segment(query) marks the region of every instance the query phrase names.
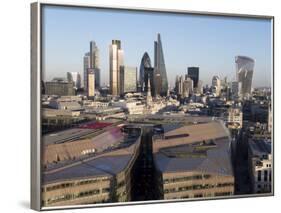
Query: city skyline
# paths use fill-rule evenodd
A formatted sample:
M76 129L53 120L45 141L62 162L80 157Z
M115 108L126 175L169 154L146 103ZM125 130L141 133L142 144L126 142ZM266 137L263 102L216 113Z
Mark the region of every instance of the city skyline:
M187 67L196 66L200 67L200 79L205 84L211 84L212 76L217 75L221 78L227 76L229 81L235 80L235 55L245 55L255 59L256 63L253 79L253 87L264 86L271 86L271 25L270 21L256 19L179 14L156 13L150 14L143 11L134 12L97 9L78 8L55 8L47 6L45 10L43 33L43 41L45 48L43 54L44 63L43 70L45 80L50 80L55 77L65 77L67 72L79 72L83 77L83 57L89 50L89 41L95 41L100 51L100 63L101 85L109 84L109 47L111 40L116 39L121 40L124 53L124 65L138 67L138 73L142 57L145 52L153 56L153 44L158 32L161 37L169 85L174 86L176 75L182 75L186 74ZM154 64L154 58L152 58L152 64Z

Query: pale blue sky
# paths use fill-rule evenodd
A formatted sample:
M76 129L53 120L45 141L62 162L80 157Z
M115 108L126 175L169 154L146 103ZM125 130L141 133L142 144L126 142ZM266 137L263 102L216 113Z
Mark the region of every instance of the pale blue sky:
M141 11L126 11L102 9L45 6L43 16L43 66L44 76L48 81L55 77L66 77L66 72L79 72L83 77L83 55L89 51L89 41L95 40L100 50L101 84L108 83L109 75L109 47L112 39L119 39L124 53L124 61L126 66L135 66L139 68L142 56L146 50L154 62L154 44L158 31L161 35L169 84L174 85L176 75L185 74L188 66L200 66L200 79L206 84L210 84L212 78L215 74L221 77L227 76L229 80L233 80L235 75L235 64L234 60L236 55L246 55L256 60L254 73L253 86L269 86L271 79L271 20L243 18L209 16L147 12Z

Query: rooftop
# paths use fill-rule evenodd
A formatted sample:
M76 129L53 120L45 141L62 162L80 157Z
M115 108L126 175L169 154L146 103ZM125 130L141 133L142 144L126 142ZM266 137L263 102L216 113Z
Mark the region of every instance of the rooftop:
M230 150L230 143L229 132L224 126L224 124L218 121L211 121L213 122L184 126L178 128L164 133L164 137L154 140L153 147L155 163L157 168L163 173L176 172L183 172L194 171L210 173L214 173L218 175L233 175Z

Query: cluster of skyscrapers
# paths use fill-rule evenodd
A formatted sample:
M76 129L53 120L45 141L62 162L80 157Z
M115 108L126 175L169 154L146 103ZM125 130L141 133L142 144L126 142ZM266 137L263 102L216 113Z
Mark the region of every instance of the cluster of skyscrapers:
M147 91L148 79L150 82L153 96L158 95L166 95L168 90L168 83L166 70L162 45L160 34L157 34L157 41L154 42L154 67L152 67L150 57L146 51L141 61L139 73L139 80L138 77L137 68L130 66L126 66L124 62L124 51L122 48L120 40L112 40L112 42L109 46L109 91L112 96L119 96L129 92ZM90 45L90 52L87 52L84 57L84 90L89 97L93 96L95 90L101 87L100 80L99 55L99 50L95 42L91 40Z

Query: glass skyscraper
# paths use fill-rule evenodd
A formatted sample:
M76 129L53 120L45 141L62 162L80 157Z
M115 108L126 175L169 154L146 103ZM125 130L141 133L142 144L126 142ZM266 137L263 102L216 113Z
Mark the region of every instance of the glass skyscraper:
M239 96L243 98L244 97L247 95L251 94L252 82L254 66L255 62L254 59L251 58L246 56L236 56L235 58L236 68L237 80L240 85L241 85L239 89Z
M144 80L145 76L144 78L145 74L145 69L153 67L151 65L151 61L149 56L147 52L145 52L142 58L140 66L139 79L139 83L141 86L142 88L145 82Z
M198 87L199 75L199 67L188 67L188 72L187 76L191 78L193 80L194 84L193 83L194 88L197 88Z
M90 44L90 68L93 69L94 69L95 81L95 87L98 88L100 87L100 71L99 60L100 62L99 55L99 50L95 42L96 41L91 41Z
M155 94L158 95L166 95L168 90L168 83L166 69L165 65L164 56L161 39L159 32L157 35L157 41L154 42L154 76Z

